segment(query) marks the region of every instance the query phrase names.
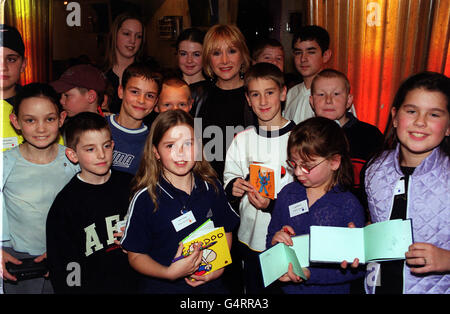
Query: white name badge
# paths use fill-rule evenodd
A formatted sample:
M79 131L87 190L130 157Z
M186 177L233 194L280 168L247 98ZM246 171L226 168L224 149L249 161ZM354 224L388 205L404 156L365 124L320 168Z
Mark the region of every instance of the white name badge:
M307 200L303 200L303 201L290 205L289 204L289 208L290 216L291 218L296 216L302 214L309 212L309 210Z
M3 138L3 149L9 149L15 147L19 145L17 137L5 137L7 138Z
M192 212L193 211L186 212L188 213L183 214L177 218L172 220L172 223L176 231L177 232L196 222L196 220Z
M398 181L394 189L394 195L400 195L405 193L405 184L404 179L402 179Z

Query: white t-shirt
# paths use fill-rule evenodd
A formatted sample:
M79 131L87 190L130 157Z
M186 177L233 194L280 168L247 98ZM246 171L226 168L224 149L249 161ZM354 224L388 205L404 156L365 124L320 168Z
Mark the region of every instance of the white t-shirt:
M246 178L249 173L249 165L255 162L260 162L269 164L282 166L287 170L287 144L290 132L295 125L292 121L290 121L280 129L276 131L266 132L252 128L246 130L236 135L229 148L226 155L224 175L224 186L227 186L233 179L240 178ZM240 216L241 220L238 232L238 240L256 251L264 251L266 248L266 241L267 229L271 218L271 214L255 208L249 201L247 194L242 197L239 206ZM280 180L280 189L289 183L293 181L293 174L289 171Z

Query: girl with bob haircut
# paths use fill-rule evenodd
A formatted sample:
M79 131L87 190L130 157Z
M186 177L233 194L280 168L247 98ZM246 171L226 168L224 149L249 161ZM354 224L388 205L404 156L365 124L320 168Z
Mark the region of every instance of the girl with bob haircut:
M363 227L365 221L364 210L356 197L349 191L353 182L353 171L349 155L348 143L344 132L335 121L321 117L314 117L306 120L297 125L291 132L288 142L288 163L297 180L285 186L278 195L268 229L266 247L268 248L280 242L293 246L291 237L295 235L309 234L311 225L346 227L352 226ZM294 273L290 264L285 274L278 280L287 283L281 287L286 294L313 294L336 293L345 294L350 293L351 282L363 276L363 272L352 269L358 261L354 260L350 271L340 267L347 267L347 261L343 262L341 266L336 264L325 264L315 265L311 263L310 267L302 269L309 280L304 281ZM302 210L291 210L295 207Z
M201 147L196 147L193 120L189 114L181 110L171 110L159 114L153 123L144 150L144 154L132 188L133 196L129 209L127 226L121 243L123 248L127 250L130 264L135 270L143 275L140 287L142 293L188 293L227 293L222 281L223 268L202 276L193 274L198 269L202 259L202 252L197 245L191 255L174 262L173 259L181 255L183 247L181 241L208 219L212 219L216 228L223 225L230 248L232 239L232 231L239 222L239 218L229 205L222 187L217 179L214 171L201 155Z

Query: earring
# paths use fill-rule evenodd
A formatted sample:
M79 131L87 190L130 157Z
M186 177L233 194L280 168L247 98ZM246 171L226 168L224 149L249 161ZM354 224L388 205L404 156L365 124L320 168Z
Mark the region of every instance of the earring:
M244 79L245 72L244 71L244 66L242 63L239 71L239 76L241 80Z

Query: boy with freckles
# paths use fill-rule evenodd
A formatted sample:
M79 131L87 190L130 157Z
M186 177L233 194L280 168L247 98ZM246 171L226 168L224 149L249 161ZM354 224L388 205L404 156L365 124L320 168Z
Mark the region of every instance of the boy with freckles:
M140 63L134 63L125 69L122 78L122 82L118 89L118 95L122 102L119 114L113 114L107 117L108 122L111 129L112 137L115 143L112 168L118 170L130 173L134 175L138 169L141 158L142 152L149 130L143 121L153 110L157 103L160 90L161 75L151 70L148 65Z
M360 177L361 171L368 160L378 151L382 148L384 138L382 133L373 125L360 121L349 111L353 103L353 96L350 92L350 83L347 77L341 72L331 69L325 69L316 75L311 84L311 89L310 104L316 116L323 117L336 121L343 129L349 142L350 150L350 157L352 162L354 173L354 193L359 199L362 204L366 204L364 193L360 185L361 179Z
M283 73L278 67L270 63L257 63L250 68L245 77L244 82L246 89L246 97L250 106L258 119L259 128L250 128L236 135L229 148L226 155L224 177L224 183L225 189L231 203L239 204L239 208L241 220L238 232L238 248L243 260L243 268L245 291L249 294L256 294L264 292L262 277L259 264L259 253L266 249L265 241L273 207L274 201L260 195L256 189L249 182L249 165L258 162L271 164L281 168L287 169L287 143L290 132L295 126L294 122L284 119L281 114L281 103L286 97L286 90ZM287 173L280 178L280 189L285 185L293 181L293 174Z

